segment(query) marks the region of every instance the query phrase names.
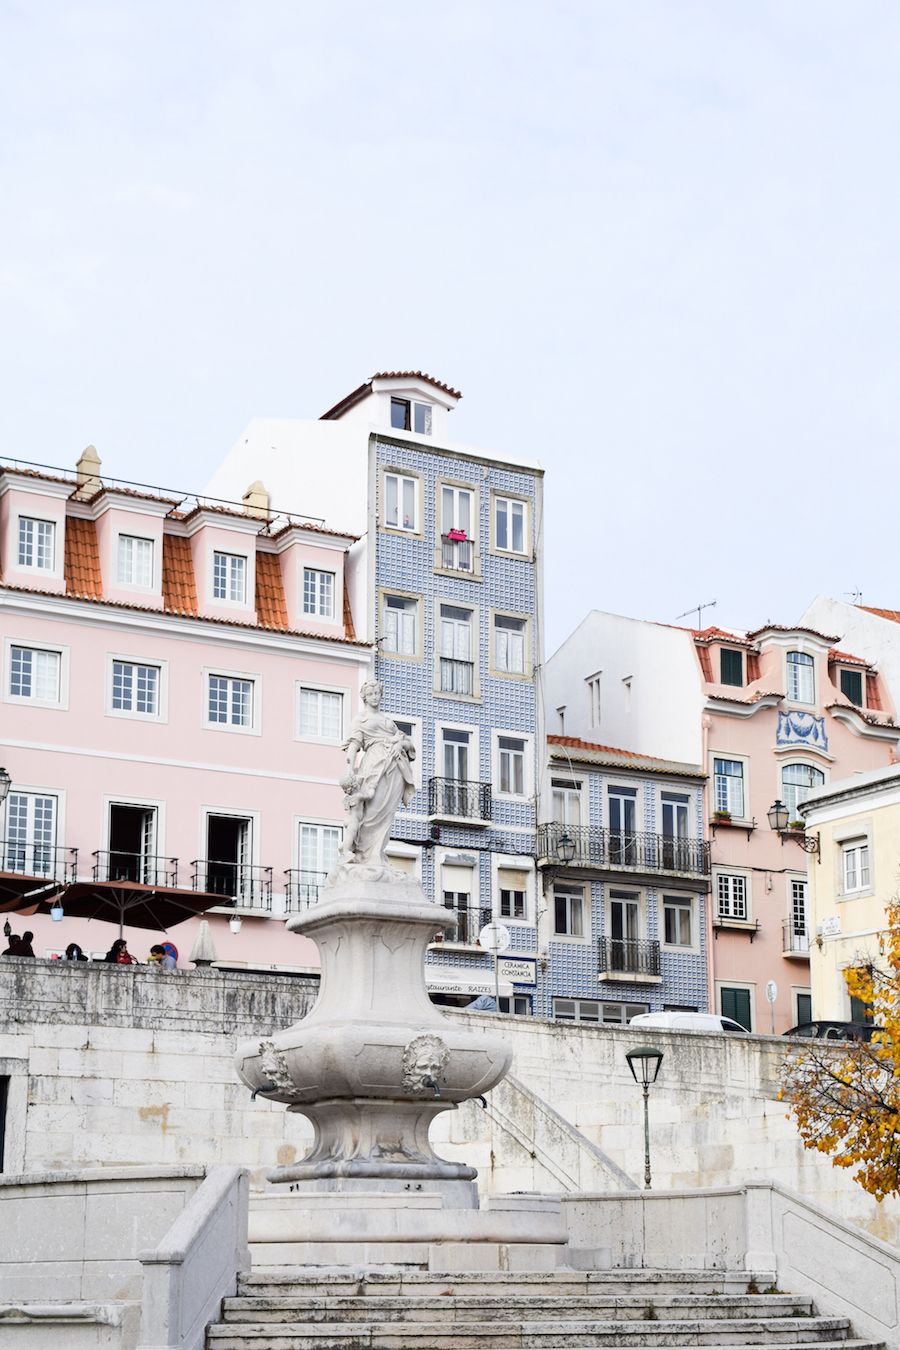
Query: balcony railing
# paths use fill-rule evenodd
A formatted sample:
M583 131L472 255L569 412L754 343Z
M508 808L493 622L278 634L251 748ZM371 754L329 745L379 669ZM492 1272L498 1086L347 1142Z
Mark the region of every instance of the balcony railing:
M473 568L474 549L472 540L456 540L447 535L443 535L441 539L441 565L443 569L467 572L472 572Z
M295 913L306 909L318 902L320 890L324 885L327 876L326 872L313 872L302 869L286 869L285 874L285 910L289 913Z
M222 905L266 910L272 909L272 867L246 864L210 859L199 859L192 862L192 889L222 896Z
M551 862L569 862L572 866L643 872L666 872L700 876L708 876L710 869L709 843L698 839L682 839L654 833L613 831L603 827L576 827L554 822L538 826L538 857ZM565 857L568 851L572 852L571 858Z
M7 839L0 841L0 871L24 876L44 878L49 882L55 881L65 885L76 881L78 850L73 848Z
M432 817L489 821L491 817L492 803L491 786L490 782L471 782L467 780L447 778L430 778L429 783L429 813Z
M178 859L122 850L94 851L93 881L101 882L130 881L153 887L178 888Z
M805 927L801 927L793 918L783 919L783 954L809 956L809 934Z
M474 677L475 667L474 662L449 658L440 657L439 683L441 692L471 696L474 692Z
M464 907L445 901L445 908L451 911L455 919L455 927L447 932L436 935L434 942L446 942L477 946L479 933L483 927L491 921L491 908Z
M601 938L599 944L599 974L628 974L637 977L658 977L660 973L660 943L654 940L629 940L610 938Z

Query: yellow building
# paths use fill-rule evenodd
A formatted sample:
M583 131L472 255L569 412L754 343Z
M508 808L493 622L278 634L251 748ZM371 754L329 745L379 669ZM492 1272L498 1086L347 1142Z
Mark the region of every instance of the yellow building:
M879 961L878 935L887 927L885 913L888 902L900 893L900 764L833 782L826 788L812 793L799 809L806 822L807 837L818 837L819 851L810 857L809 880L810 969L813 1019L862 1020L865 1010L849 997L843 973L846 969Z

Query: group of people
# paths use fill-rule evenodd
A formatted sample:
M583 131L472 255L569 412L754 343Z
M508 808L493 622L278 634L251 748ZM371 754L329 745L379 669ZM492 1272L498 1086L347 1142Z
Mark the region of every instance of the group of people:
M33 942L34 934L30 931L25 931L21 937L10 933L7 947L0 955L7 956L34 957ZM169 945L155 944L150 949L148 963L157 966L160 970L170 971L177 968L177 959ZM127 942L123 937L115 940L104 958L104 963L120 965L135 965L140 963L128 951ZM67 946L63 959L67 961L87 961L88 958L79 944L72 942Z

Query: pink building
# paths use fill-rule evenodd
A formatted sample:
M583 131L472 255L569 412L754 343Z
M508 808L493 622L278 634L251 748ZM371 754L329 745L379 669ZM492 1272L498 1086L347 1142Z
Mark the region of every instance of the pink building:
M255 483L240 506L159 496L103 481L93 451L82 456L75 475L44 473L18 465L0 466L0 604L3 636L0 754L13 781L0 817L0 875L7 896L15 891L17 877L90 881L106 887L123 878L161 889L211 891L223 899L208 915L217 957L225 963L295 969L318 968L316 948L272 921L310 900L335 858L343 826L342 744L372 652L355 637L343 572L353 537L301 516L270 515L265 490ZM13 916L13 931L33 930L35 954L48 955L76 941L89 953L104 952L118 933L117 925L67 916L61 919ZM168 932L185 965L200 922L192 917ZM130 950L142 960L160 934L125 926Z
M805 796L832 781L891 764L900 736L886 683L873 664L838 647L841 639L806 628L770 625L746 634L715 628L694 631L592 611L548 662L546 675L549 730L618 746L621 750L702 765L707 775L706 810L711 848L711 892L707 912L710 985L715 1009L762 1033L783 1030L814 1015L810 992L806 892L808 868L818 865L815 838L790 827ZM776 801L786 806L788 829L778 833L767 817ZM777 987L773 1006L767 1001L766 989L771 981Z

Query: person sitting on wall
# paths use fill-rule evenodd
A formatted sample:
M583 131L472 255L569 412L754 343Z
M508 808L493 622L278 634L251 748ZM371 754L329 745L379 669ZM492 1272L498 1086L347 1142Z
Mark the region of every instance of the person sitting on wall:
M127 951L127 941L123 938L116 939L103 960L107 963L126 965L137 964L136 959Z
M167 971L171 971L177 969L177 962L174 956L163 945L157 944L151 947L150 952L149 960L155 964L161 969Z
M2 953L3 956L17 956L22 955L21 948L22 939L17 934L10 934L7 947Z
M82 961L86 962L88 959L79 945L73 941L66 948L64 959L68 961Z
M34 935L32 931L25 931L22 936L17 954L23 957L29 957L34 958L35 955L32 944Z

